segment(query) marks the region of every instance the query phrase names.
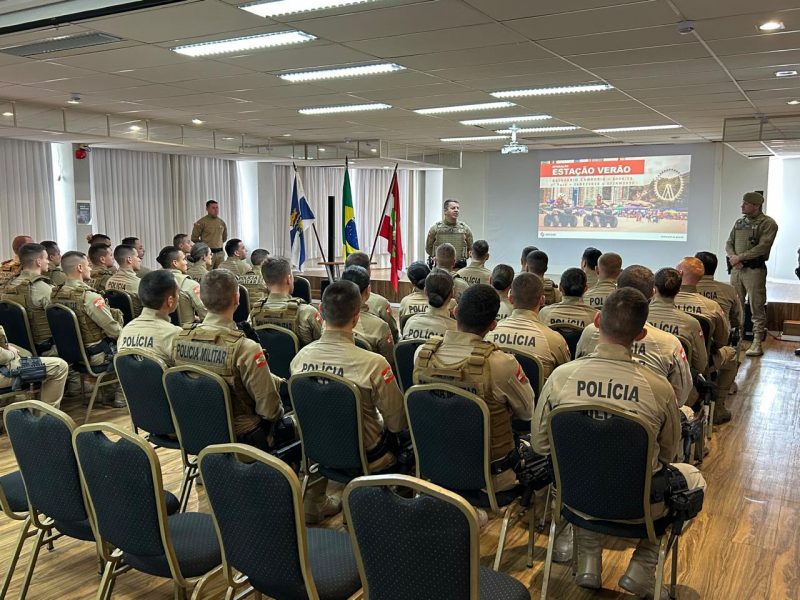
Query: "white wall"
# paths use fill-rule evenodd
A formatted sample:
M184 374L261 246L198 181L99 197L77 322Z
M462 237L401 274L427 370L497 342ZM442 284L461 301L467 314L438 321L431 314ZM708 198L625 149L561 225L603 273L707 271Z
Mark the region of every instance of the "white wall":
M799 265L797 251L800 244L800 228L796 224L798 220L797 190L800 189L800 159L787 159L771 158L769 168L770 195L768 199L766 212L778 222L779 230L768 264L768 276L770 280L794 284L799 284L793 270Z
M426 209L426 222L427 228L442 219L443 209L443 201L451 198L460 200L460 214L459 219L467 223L473 232L474 239L482 239L486 234L487 209L489 194L487 187L487 178L489 174L489 166L488 155L484 153L463 153L462 158L462 169L445 170L443 174L443 192L442 201L437 208L429 213Z

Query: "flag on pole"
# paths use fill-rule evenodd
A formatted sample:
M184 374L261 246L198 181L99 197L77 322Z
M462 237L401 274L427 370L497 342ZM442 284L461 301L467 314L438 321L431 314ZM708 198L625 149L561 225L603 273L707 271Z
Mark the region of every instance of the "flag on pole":
M342 198L343 204L342 216L343 220L343 258L359 250L357 231L351 189L347 159L346 161Z
M304 235L304 230L312 226L315 217L306 200L301 180L296 170L293 188L290 215L290 236L292 259L292 265L301 271L306 258L306 249Z
M390 184L389 196L381 223L379 235L387 240L390 257L391 273L391 284L394 291L398 292L399 279L403 266L403 252L400 225L400 201L399 188L396 168Z

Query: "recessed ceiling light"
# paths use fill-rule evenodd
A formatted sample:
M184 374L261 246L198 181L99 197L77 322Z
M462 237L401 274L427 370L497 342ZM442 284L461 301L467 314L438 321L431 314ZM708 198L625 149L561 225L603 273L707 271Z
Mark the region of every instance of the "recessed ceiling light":
M580 128L576 126L554 126L552 127L520 128L516 129L517 133L542 133L549 132L572 131ZM504 130L497 130L496 133L503 134L511 134L511 129L506 129Z
M224 141L231 141L235 139L234 137L222 137L221 139Z
M778 77L789 77L798 75L798 71L796 70L781 70L775 72L775 76Z
M282 137L291 137L292 134L290 133L286 133L282 134Z
M486 119L475 119L460 121L461 124L466 125L485 125L509 123L518 123L551 119L551 115L542 114L538 115L534 115L511 117L485 118Z
M391 105L380 103L372 103L370 104L349 105L322 107L315 107L299 109L298 112L305 115L332 114L341 113L379 110L391 108Z
M74 104L72 105L80 104L81 100L80 94L74 93L70 95L70 99L66 102L69 104Z
M776 31L783 30L785 27L783 22L774 20L765 22L759 25L759 29L763 31Z
M135 125L131 125L129 128L130 131L136 132L141 130L142 128L141 126Z
M234 53L300 43L316 39L316 36L300 31L285 31L215 41L179 46L171 49L176 52L185 55L195 57Z
M14 113L12 112L4 112L3 111L2 116L7 117L13 117L14 115Z
M509 102L486 102L488 103L483 103L438 107L413 110L415 113L428 115L431 114L440 114L456 112L461 112L487 110L502 108L507 108L515 105Z
M375 153L379 152L378 151L377 148L372 148L371 147L370 152Z
M620 132L639 131L662 130L675 129L683 127L677 124L668 124L667 125L637 126L606 128L592 130L596 133L607 133Z
M196 118L193 118L191 122L196 125L200 125L204 123L204 121L200 119Z
M510 137L506 135L492 135L488 136L471 136L463 137L441 138L440 141L445 142L459 142L482 141L491 141L508 139Z
M788 105L796 105L800 104L800 100L798 100L794 99L787 102Z
M240 6L239 8L247 11L262 17L268 17L327 9L364 3L373 1L375 0L269 0Z
M508 98L532 96L558 95L604 91L613 89L613 86L606 84L586 84L584 85L564 86L536 88L494 92L491 95L498 98Z
M324 148L318 148L318 151L321 152L326 152L326 149Z
M329 69L321 69L308 71L285 73L279 75L280 78L291 82L303 82L341 78L345 78L389 73L406 69L403 66L392 63L382 63L376 64L362 65Z

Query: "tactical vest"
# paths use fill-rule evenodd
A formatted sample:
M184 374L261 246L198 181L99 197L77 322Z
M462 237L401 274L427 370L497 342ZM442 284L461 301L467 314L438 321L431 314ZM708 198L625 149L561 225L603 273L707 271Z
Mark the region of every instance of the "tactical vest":
M436 225L436 233L433 246L433 255L435 256L437 248L445 243L453 245L456 252L456 259L468 258L469 249L466 244L467 234L466 229L460 221L453 225L449 225L444 222L438 222Z
M17 277L21 272L21 266L18 264L13 264L10 260L0 265L0 290L4 289L8 283Z
M113 275L115 271L107 268L97 268L93 267L92 276L89 282L89 286L95 290L103 290L108 280Z
M45 309L33 306L32 299L32 288L33 284L39 281L44 281L50 283L49 278L42 276L38 276L31 279L26 277L14 285L8 285L4 289L0 299L16 302L24 307L27 313L35 343L40 343L52 337L46 315Z
M303 301L298 298L292 298L285 301L280 301L280 305L274 304L270 306L267 299L262 300L255 305L250 315L251 323L255 329L265 325L275 325L288 329L297 335L300 312L299 309Z
M737 254L748 251L758 244L758 223L752 222L746 218L739 218L734 225L734 249Z
M497 348L493 343L484 341L474 342L469 356L459 362L451 364L444 364L435 355L444 341L437 337L426 342L419 351L414 367L413 384L438 383L450 384L474 394L483 399L490 412L490 429L491 459L495 460L505 457L514 447L511 419L504 404L496 401L493 396L493 383L488 358Z
M203 264L193 264L187 271L187 276L199 283L202 279L202 278L208 271Z
M77 318L83 342L87 346L101 341L106 337L102 328L91 319L85 309L84 299L87 292L92 291L87 288L79 288L71 286L63 285L54 288L50 298L53 303L59 303L64 305L71 309L75 314Z
M262 277L259 273L252 272L237 276L238 283L247 289L250 308L255 307L256 303L264 299L268 293L265 283Z

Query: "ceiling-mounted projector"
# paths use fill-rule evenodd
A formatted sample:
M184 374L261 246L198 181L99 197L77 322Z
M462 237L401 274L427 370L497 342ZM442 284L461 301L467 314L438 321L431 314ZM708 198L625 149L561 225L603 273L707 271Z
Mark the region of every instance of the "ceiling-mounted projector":
M501 154L505 155L510 154L519 154L528 153L528 147L525 145L517 142L517 132L519 128L514 123L509 129L511 133L511 141L501 148Z

